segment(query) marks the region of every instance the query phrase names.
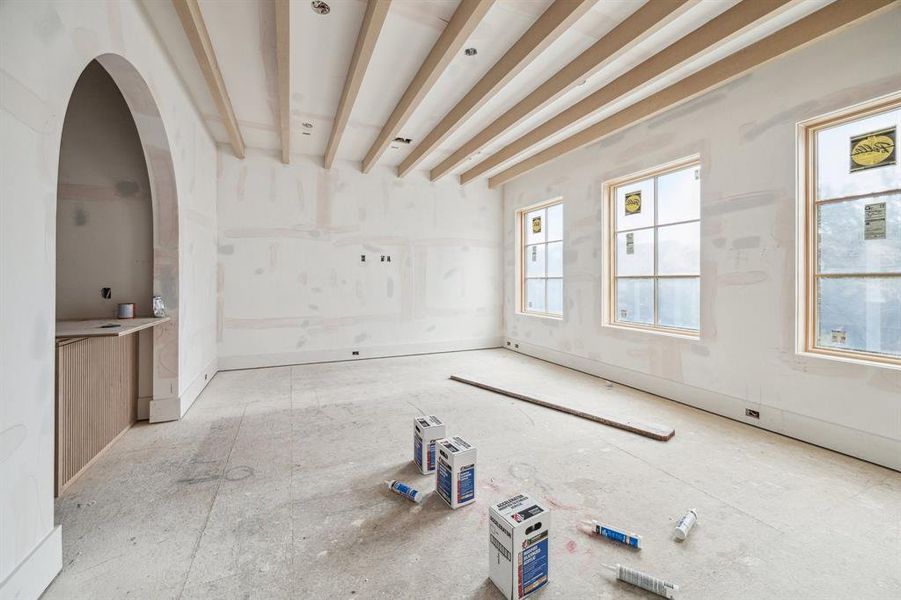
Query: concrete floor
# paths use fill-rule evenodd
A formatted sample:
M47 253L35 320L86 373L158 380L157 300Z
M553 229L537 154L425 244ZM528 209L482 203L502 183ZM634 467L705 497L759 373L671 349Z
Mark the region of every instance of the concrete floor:
M901 474L619 386L607 389L600 380L501 349L436 355L219 373L181 422L135 426L57 501L57 521L63 525L64 569L45 594L45 598L502 598L487 579L487 505L522 491L539 496L552 510L550 583L537 598L655 598L611 579L600 563L621 563L669 579L683 588L676 598L901 598ZM434 479L418 475L410 460L413 415L435 413L479 447L477 503L451 512L434 493L419 507L385 490L383 480L397 478L431 491ZM447 380L451 374L502 373L542 387L553 385L576 402L592 397L607 412L667 423L677 430L671 442L657 442ZM641 533L645 548L638 553L581 532L579 521L598 517ZM701 518L685 544L670 539L675 521L690 507L697 507Z

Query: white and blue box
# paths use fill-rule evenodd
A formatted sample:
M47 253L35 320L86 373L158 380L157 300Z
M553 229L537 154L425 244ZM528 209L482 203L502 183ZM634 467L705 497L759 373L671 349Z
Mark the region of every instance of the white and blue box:
M457 436L440 440L437 444L437 460L436 489L438 493L452 509L467 505L475 501L475 494L476 476L475 472L477 449L461 437Z
M414 462L423 474L434 473L436 468L436 442L446 436L446 426L438 417L431 415L429 416L422 416L414 418Z
M492 505L489 509L489 578L508 600L517 600L526 597L544 587L549 582L549 536L551 521L550 510L524 493Z

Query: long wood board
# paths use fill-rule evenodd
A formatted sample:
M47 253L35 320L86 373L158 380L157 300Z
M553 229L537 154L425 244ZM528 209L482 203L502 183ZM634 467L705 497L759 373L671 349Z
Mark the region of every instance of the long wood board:
M456 381L516 399L541 406L595 422L641 435L653 439L661 441L667 441L673 437L675 433L673 428L662 425L645 423L629 419L623 420L582 411L490 385L485 383L469 379L455 375L451 375L450 379Z

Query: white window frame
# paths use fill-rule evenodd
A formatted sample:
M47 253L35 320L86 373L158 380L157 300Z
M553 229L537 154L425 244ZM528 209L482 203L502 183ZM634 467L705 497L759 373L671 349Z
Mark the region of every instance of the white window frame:
M526 215L530 212L563 203L563 197L560 196L518 209L515 214L515 243L517 255L516 268L516 310L517 314L557 320L563 320L565 313L565 306L562 314L528 310L525 305L526 287L526 268L525 263L526 255L526 237L525 233L526 221ZM564 286L564 299L565 297L565 274L559 278L554 277L545 279L560 279ZM565 246L566 232L564 227L561 240ZM545 308L547 305L547 287L545 283ZM565 205L564 207L564 221L565 219Z
M901 369L901 359L881 354L855 350L819 347L817 343L816 260L817 252L816 205L816 133L822 130L901 107L901 91L845 108L798 123L797 128L797 197L796 245L797 263L796 300L796 354L867 365ZM825 201L841 201L849 198L840 198ZM883 195L894 190L888 190L877 193ZM901 274L888 273L889 276L901 276ZM879 276L888 275L880 272Z
M638 331L699 341L701 334L701 322L699 314L699 329L697 330L657 325L658 317L657 284L659 279L682 277L657 275L657 231L660 226L657 222L657 209L656 178L669 173L693 167L701 168L701 157L696 154L634 173L606 181L603 185L603 207L605 219L602 229L603 264L605 272L602 278L603 318L603 326ZM618 320L616 313L616 282L617 278L616 265L616 188L646 179L655 177L655 214L653 227L654 233L654 276L645 278L654 278L654 325L624 322ZM702 222L700 214L698 219L689 220L684 223ZM698 281L702 281L702 273L699 267ZM684 222L666 224L663 226L676 225Z

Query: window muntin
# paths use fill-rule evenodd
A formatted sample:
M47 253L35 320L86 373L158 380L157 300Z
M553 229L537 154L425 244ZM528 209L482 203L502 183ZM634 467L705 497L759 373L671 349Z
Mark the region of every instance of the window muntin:
M613 182L608 188L612 214L611 305L609 322L613 324L697 336L700 323L700 166L695 158L646 174Z
M804 325L807 351L896 364L901 364L901 165L895 148L894 158L887 153L880 161L880 153L866 161L854 160L859 142L868 138L883 142L884 136L896 141L901 125L901 99L864 109L853 110L804 126L807 156L804 163L808 171L806 187L807 243L806 277L807 307Z
M519 212L522 241L521 252L522 277L521 286L521 312L558 317L563 316L563 207L562 200L543 205L525 209Z

